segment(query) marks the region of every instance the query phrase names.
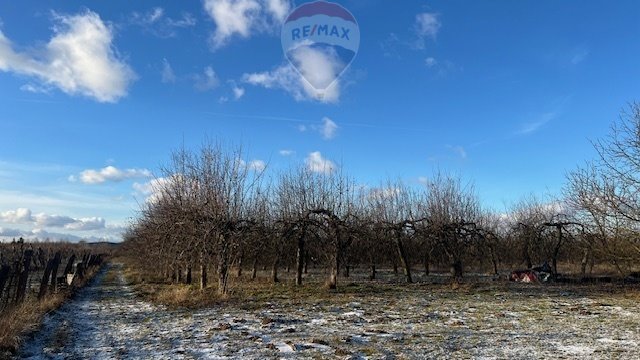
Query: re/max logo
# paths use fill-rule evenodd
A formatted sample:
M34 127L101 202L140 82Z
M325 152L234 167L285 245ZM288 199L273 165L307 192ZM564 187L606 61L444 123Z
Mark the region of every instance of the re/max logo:
M349 35L350 29L342 27L326 25L317 25L310 26L312 25L303 26L300 28L296 28L292 29L292 40L310 37L315 35L320 36L324 35L325 36L334 37L343 39L350 40Z

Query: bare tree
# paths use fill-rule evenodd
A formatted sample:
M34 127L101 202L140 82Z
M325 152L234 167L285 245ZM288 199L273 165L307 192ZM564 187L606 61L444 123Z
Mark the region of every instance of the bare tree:
M464 185L460 178L439 173L427 185L426 207L428 214L430 230L434 235L439 245L450 261L454 281L461 281L463 274L463 262L476 242L482 239L479 235L479 223L481 212L479 200L472 185Z

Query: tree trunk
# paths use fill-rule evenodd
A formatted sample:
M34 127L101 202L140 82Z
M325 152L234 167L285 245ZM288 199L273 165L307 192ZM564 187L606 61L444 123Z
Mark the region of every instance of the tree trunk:
M563 239L562 227L561 226L557 226L558 236L558 240L554 249L554 251L552 261L552 266L553 276L554 280L557 280L558 275L557 266L557 261L562 243Z
M399 236L397 236L396 239L396 245L399 257L400 257L401 263L404 269L404 271L407 283L411 284L413 282L412 279L410 265L407 258L403 244L403 243Z
M341 260L340 247L339 243L340 239L340 234L338 230L336 230L336 242L334 245L333 263L331 268L331 272L329 281L328 288L333 290L337 289L337 285L340 267Z
M181 267L181 266L177 265L175 269L175 273L176 279L175 279L176 284L180 284L182 283L182 279L183 271Z
M331 268L331 272L329 281L328 288L333 290L337 289L337 285L339 269L339 258L337 253L336 253L334 261Z
M191 285L192 283L192 269L191 265L188 265L186 271L186 283L187 285Z
M202 264L200 266L201 275L200 280L200 289L202 290L206 288L207 286L207 269L206 265Z
M296 277L296 285L301 287L302 283L302 277L304 269L305 242L304 237L300 236L298 239L297 255Z
M529 250L529 241L526 241L523 248L523 253L527 269L531 269L533 266L532 261Z
M271 278L273 283L278 283L279 281L278 276L278 272L279 260L280 259L276 258L273 263L272 266Z
M226 256L223 256L220 260L218 268L218 295L226 295L227 291L228 279L228 265L226 260Z
M452 263L451 268L451 270L454 283L461 283L463 278L463 268L462 261L460 260L456 260Z
M423 259L424 263L425 276L429 276L430 274L430 254L427 250L427 252L425 252L424 261Z
M398 275L398 266L395 260L393 263L393 271L394 275Z
M237 276L239 279L242 275L242 269L243 263L244 253L241 252L238 263L237 272Z
M350 277L350 265L345 265L343 271L343 277L348 278Z
M257 269L258 257L257 254L254 258L252 266L252 274L251 279L254 280L257 278Z
M589 253L588 249L584 249L583 252L583 256L581 262L581 278L584 279L586 278L586 270L588 262L589 256L588 258Z
M369 280L375 280L376 278L376 268L375 264L372 264L370 267L370 271Z

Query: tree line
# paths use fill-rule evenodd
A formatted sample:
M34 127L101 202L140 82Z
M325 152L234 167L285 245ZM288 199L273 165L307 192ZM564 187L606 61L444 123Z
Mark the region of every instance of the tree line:
M227 294L232 271L239 278L248 269L255 279L259 268L269 268L271 281L278 282L281 268L294 269L296 285L301 285L310 265L327 268L327 287L336 289L340 273L347 277L353 267L367 268L370 279L375 279L381 267L402 271L406 283L414 282L416 268L428 275L432 269L449 268L453 281L460 281L467 270L497 273L506 268L532 266L549 260L555 278L559 264L577 264L583 277L599 264L611 265L623 276L632 271L640 256L640 242L637 229L640 217L640 106L632 103L612 127L610 136L594 143L600 157L568 173L565 188L558 198L526 196L502 212L484 208L472 183L447 173L437 173L418 187L391 179L376 187L363 186L341 169L317 173L302 166L274 174L251 169L243 159L243 149L226 147L220 143L206 144L196 151L181 149L173 152L169 165L162 169L162 176L156 180L152 197L142 205L139 215L126 234L123 248L138 269L150 276L157 273L170 281L192 283L197 273L201 288L208 286L208 274L215 274L219 294Z

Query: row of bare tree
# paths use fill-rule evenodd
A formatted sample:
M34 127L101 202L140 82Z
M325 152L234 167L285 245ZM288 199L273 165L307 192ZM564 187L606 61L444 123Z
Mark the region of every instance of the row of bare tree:
M413 270L421 263L427 275L431 267L450 268L453 279L459 282L465 268L498 273L508 267L527 266L549 261L556 276L559 263L580 264L582 275L596 264L612 264L622 274L629 272L640 256L637 226L640 216L640 137L640 110L632 104L630 114L623 116L610 139L595 144L602 159L570 173L563 198L552 200L527 197L501 213L483 209L473 186L454 176L440 173L418 188L391 180L377 188L362 186L341 171L319 173L300 167L268 177L266 172L252 170L244 160L241 149L229 150L219 144L205 145L197 153L182 149L174 153L170 164L155 182L154 194L143 206L140 216L127 234L124 249L141 271L156 273L174 281L192 283L194 273L199 273L201 287L207 287L207 273L216 273L219 293L228 292L230 272L251 268L254 279L260 267L270 267L272 281L278 281L278 270L284 267L296 269L296 284L301 285L309 264L327 267L329 288L336 288L340 271L347 275L353 266L367 267L372 280L381 266L402 267L407 282L414 281Z

